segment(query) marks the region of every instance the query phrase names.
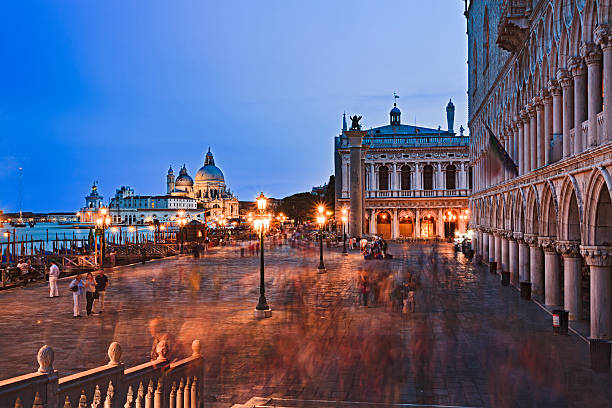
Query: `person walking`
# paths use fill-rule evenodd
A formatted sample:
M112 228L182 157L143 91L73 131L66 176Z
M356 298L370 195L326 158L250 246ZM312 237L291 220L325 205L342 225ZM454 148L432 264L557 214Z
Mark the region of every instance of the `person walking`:
M368 299L370 291L367 275L362 276L361 288L361 292L362 296L363 306L367 307L368 305Z
M84 284L86 293L86 312L88 316L91 315L93 306L94 300L96 296L96 284L92 273L90 272L86 274L86 279Z
M51 266L49 272L49 298L55 297L59 297L58 286L57 282L60 275L60 271L58 266L55 261L51 261Z
M96 299L99 303L98 310L98 314L103 314L104 308L105 292L108 286L109 282L108 277L104 274L103 270L99 270L97 275L95 276L96 294Z
M84 283L81 278L81 274L77 274L74 280L70 283L69 288L73 295L73 318L81 317L80 312L80 302L83 296L84 288Z

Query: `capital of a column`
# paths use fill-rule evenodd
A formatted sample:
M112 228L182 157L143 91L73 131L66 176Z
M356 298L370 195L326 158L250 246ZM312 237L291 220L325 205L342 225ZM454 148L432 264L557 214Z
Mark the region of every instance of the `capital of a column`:
M512 128L516 131L518 130L518 128L521 124L521 119L519 115L515 115L511 124Z
M514 232L513 234L514 238L519 244L522 243L524 244L525 243L523 237L523 233L521 232Z
M595 64L600 64L602 59L602 54L601 50L599 46L593 42L583 42L580 48L580 52L585 61L588 66Z
M515 241L514 236L512 231L504 231L504 238L510 241Z
M538 96L537 96L533 98L532 99L532 104L534 107L536 111L541 111L543 108L543 98Z
M586 75L586 66L582 57L578 56L573 56L575 57L571 57L569 66L570 66L572 77L578 77Z
M554 79L548 81L547 87L552 95L555 96L560 96L562 93L560 85L558 81Z
M557 241L557 251L565 258L580 258L580 247L579 242L571 241Z
M519 113L520 117L519 121L519 125L528 121L529 121L529 117L528 112L526 109L521 109Z
M612 24L600 24L594 33L595 41L601 48L601 49L605 51L609 51L612 47Z
M603 267L612 267L612 246L581 246L580 251L585 260L586 264L590 266Z
M529 118L534 118L536 115L536 111L535 106L533 103L529 103L525 105L525 109Z
M538 238L539 244L545 252L550 252L548 253L557 252L556 243L556 241L554 237L540 237Z
M573 81L569 71L566 69L559 69L557 72L557 80L560 84L563 89L569 88L573 85Z
M539 245L538 236L535 234L524 234L524 241L531 247L538 247Z

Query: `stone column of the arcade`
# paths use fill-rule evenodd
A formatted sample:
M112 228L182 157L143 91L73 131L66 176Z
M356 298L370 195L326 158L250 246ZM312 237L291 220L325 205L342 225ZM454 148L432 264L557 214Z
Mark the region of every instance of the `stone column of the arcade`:
M360 238L363 233L363 222L364 218L363 207L364 209L363 184L362 155L362 141L367 132L359 130L350 130L344 132L347 137L349 142L350 160L349 185L350 193L349 235Z

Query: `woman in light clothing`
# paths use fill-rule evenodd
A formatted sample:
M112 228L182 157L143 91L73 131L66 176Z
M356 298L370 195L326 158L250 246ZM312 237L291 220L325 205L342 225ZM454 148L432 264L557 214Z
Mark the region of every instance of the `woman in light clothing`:
M59 267L57 266L56 262L52 261L51 266L49 272L49 298L55 297L59 297L57 281L60 275Z
M73 295L73 314L74 318L81 317L80 312L80 302L83 296L85 286L79 273L71 283L70 282L69 288Z

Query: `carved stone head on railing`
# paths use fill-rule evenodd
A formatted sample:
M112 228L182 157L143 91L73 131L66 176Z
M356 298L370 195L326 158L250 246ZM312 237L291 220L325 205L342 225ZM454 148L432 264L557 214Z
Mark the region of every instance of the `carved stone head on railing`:
M120 344L117 342L113 342L109 347L108 352L109 360L110 358L109 365L115 366L120 364L120 360L122 355L122 350Z
M201 342L199 339L195 339L192 343L193 356L201 356L201 351L202 353L201 347L202 349Z
M38 352L37 359L39 366L38 372L48 374L52 373L53 371L54 351L49 345L45 345L40 348Z
M160 341L159 341L156 347L157 359L157 361L166 361L169 348L168 344L166 340L162 340Z

